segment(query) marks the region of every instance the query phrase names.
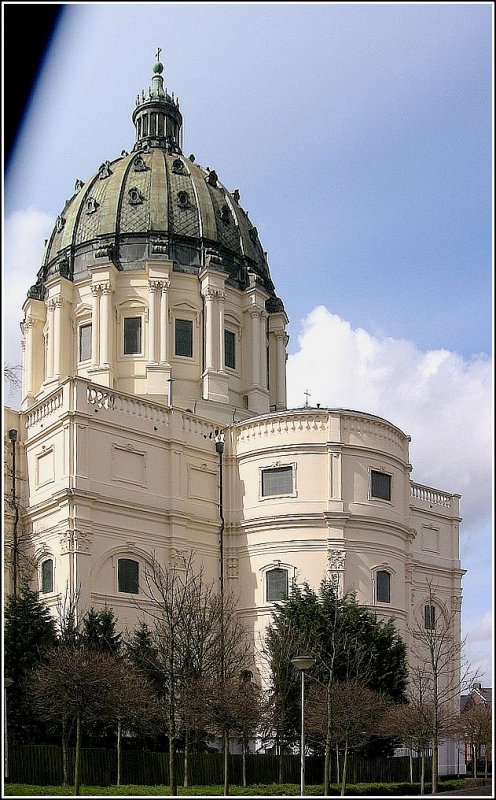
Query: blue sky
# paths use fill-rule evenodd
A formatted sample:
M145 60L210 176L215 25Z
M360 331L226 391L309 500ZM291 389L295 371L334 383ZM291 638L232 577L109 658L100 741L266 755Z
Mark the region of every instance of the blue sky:
M40 265L44 241L78 178L86 181L104 161L132 148L134 137L131 115L137 93L149 85L156 46L162 47L166 86L179 97L184 120L184 151L216 171L223 185L241 190L241 203L257 227L269 260L273 279L291 320L288 368L289 404L302 406L308 388L311 402L364 410L388 418L412 436L413 479L462 496L462 561L468 571L464 583L464 630L471 635L469 655L491 675L492 517L492 72L493 11L491 3L392 4L78 3L67 6L33 95L5 181L4 214L4 281L11 289L4 310L4 361L18 362L20 304Z

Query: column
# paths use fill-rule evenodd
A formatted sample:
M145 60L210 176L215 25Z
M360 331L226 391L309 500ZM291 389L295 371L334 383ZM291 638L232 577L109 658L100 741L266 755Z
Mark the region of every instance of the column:
M159 285L157 280L148 280L149 294L149 304L148 327L148 361L152 363L156 363L156 333L155 329L156 323L156 292Z
M168 291L170 284L170 280L162 280L160 283L161 294L160 295L160 363L167 364L169 363L168 352L168 339L167 335L168 325Z
M285 380L286 358L285 350L286 334L284 330L275 331L276 343L276 351L277 379L276 403L278 408L284 408L286 403L285 390Z
M53 329L54 333L53 340L53 361L54 377L60 377L61 373L61 362L62 348L61 335L62 311L63 301L62 297L58 296L53 300L54 306Z
M205 323L205 330L206 344L205 352L206 360L205 367L207 371L215 369L214 360L214 309L215 299L213 291L207 287L205 294L205 314L206 318Z
M101 313L101 333L100 348L101 364L108 367L109 361L109 352L110 330L109 328L110 314L111 286L109 282L100 285L101 293L100 307Z
M260 309L256 308L252 308L250 312L251 314L252 340L252 384L256 386L260 385Z
M260 312L260 383L263 388L266 388L268 383L267 376L267 315L265 311Z
M219 315L218 313L219 325L219 371L224 371L225 365L225 347L224 324L224 318L225 292L220 291L217 293L218 299L218 307Z
M100 334L100 297L101 287L98 285L92 285L91 290L93 297L92 324L92 366L95 367L99 366L100 360L99 348Z
M46 378L50 380L53 376L54 368L54 300L49 300L47 304L47 357Z
M34 324L32 317L28 316L23 325L24 340L22 343L24 353L23 366L23 387L22 396L25 397L33 393L33 346Z

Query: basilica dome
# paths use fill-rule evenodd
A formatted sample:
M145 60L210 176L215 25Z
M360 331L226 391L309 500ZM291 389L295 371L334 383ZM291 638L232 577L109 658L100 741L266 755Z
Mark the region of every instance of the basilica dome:
M207 261L215 263L220 271L228 274L227 283L242 289L256 282L270 295L267 301L268 310L283 310L282 301L276 297L267 262L256 228L240 205L240 191L226 189L214 170L197 165L194 155L184 156L182 152L182 117L177 99L164 88L161 62L154 63L150 89L138 96L132 117L137 139L131 152L123 150L118 158L103 162L88 181L76 180L73 194L58 216L52 233L47 242L43 263L35 284L28 293L31 298L44 299L46 282L61 275L76 283L87 279L91 269L109 259L119 271L141 270L146 260L164 258L173 262L175 272L199 272Z

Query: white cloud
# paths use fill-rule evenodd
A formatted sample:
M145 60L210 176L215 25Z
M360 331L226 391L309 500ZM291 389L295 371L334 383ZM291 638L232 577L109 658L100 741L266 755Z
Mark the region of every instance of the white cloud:
M492 611L488 611L477 626L468 635L468 641L472 642L485 641L489 641L492 637L493 618Z
M10 363L18 363L20 355L20 335L19 324L22 320L22 306L26 298L27 289L35 283L37 273L42 263L44 240L50 235L54 222L53 218L45 213L34 208L30 208L14 212L5 219L4 232L4 275L3 288L4 356L4 360Z
M5 218L3 245L3 301L2 306L3 334L3 362L12 365L19 364L21 360L21 350L20 346L21 336L19 325L23 318L22 309L28 288L36 281L36 276L42 262L44 241L50 234L54 221L52 217L34 208L14 212ZM18 398L16 393L12 393L6 385L6 398L14 406Z
M461 512L467 526L486 522L491 515L493 422L492 405L492 364L485 355L468 361L456 353L445 350L420 351L413 342L372 335L363 329L353 329L350 324L323 306L318 306L303 321L301 334L298 338L298 351L288 357L288 406L303 406L305 389L311 392L310 404L368 412L387 419L411 436L410 457L413 468L412 478L417 482L462 495Z
M466 637L465 657L467 662L473 670L477 670L479 674L479 678L484 686L492 686L492 647L491 647L493 635L493 616L492 611L488 611L482 618L480 622Z

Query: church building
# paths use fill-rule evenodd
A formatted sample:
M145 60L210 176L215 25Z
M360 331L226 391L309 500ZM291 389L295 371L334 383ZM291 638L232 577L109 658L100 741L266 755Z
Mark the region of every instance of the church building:
M357 600L385 619L393 617L413 659L416 651L410 630L417 619L429 628L437 614L461 611L461 570L459 558L459 495L412 482L408 435L384 418L356 410L316 407L286 408L287 315L273 283L257 229L241 206L240 191L226 188L217 173L183 154L182 117L177 99L164 87L163 64L156 60L149 90L139 93L132 114L136 137L132 149L102 163L88 180L77 180L47 242L43 260L23 307L23 379L21 411L5 409L5 464L15 460L13 493L18 499L16 512L7 505L6 543L23 538L24 563L31 564L31 585L54 611L67 592L78 597L79 614L90 608L112 607L122 629L135 627L143 577L153 554L165 566L193 553L210 581L219 581L238 598L239 612L255 640L271 618L274 602L286 597L295 581L317 587L325 576L332 577L341 592L356 592ZM13 585L12 548L7 547L7 592ZM429 581L435 588L435 605L429 593Z

